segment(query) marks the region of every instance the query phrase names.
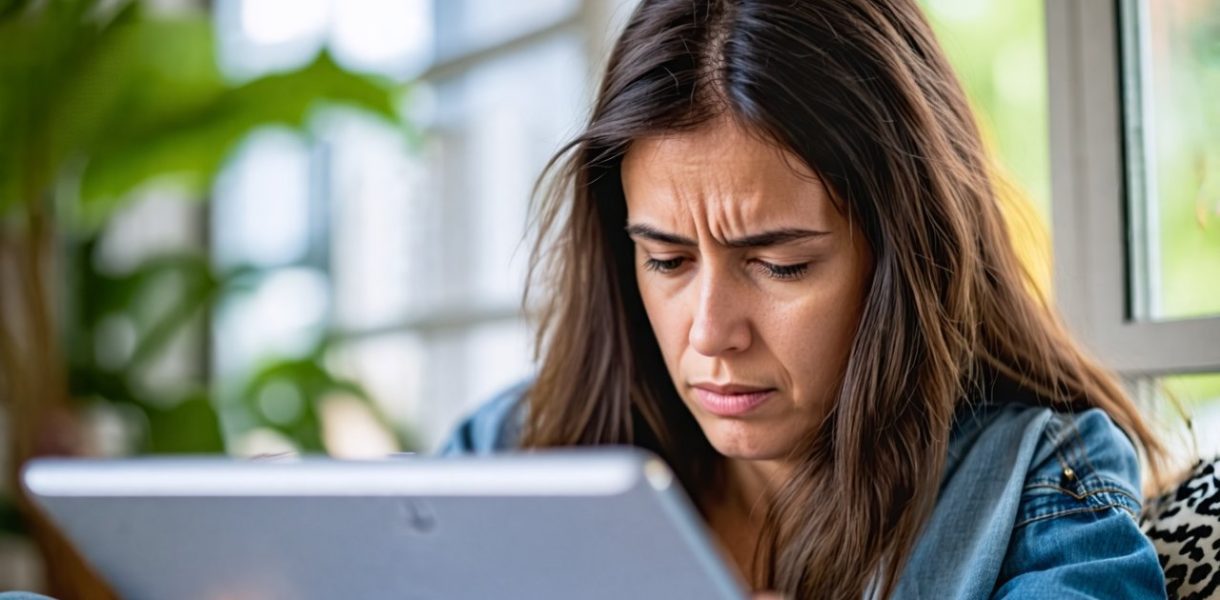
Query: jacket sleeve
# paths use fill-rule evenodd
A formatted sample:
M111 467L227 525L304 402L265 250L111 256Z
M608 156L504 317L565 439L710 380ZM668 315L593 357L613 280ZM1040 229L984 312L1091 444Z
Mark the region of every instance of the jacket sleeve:
M517 445L523 416L523 398L531 382L525 381L503 390L461 421L439 448L437 454L444 456L471 454L488 454L511 449Z
M1094 409L1074 415L1058 414L1048 424L1025 483L1014 528L993 597L1007 599L1062 598L1166 598L1164 578L1153 544L1139 530L1140 492L1139 465L1134 448L1122 431L1100 410Z

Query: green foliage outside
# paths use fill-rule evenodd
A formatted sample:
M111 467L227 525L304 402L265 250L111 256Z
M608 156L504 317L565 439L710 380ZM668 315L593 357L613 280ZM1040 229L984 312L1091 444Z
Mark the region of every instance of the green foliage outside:
M1160 317L1177 318L1220 314L1220 16L1215 0L1176 0L1156 5L1157 19L1174 18L1169 56L1154 64L1171 66L1170 72L1156 75L1172 93L1158 95L1158 155L1150 158L1159 180L1154 199L1160 218ZM1045 36L1043 0L920 0L978 115L984 133L1002 165L1010 171L1045 224L1050 224L1050 195ZM1166 378L1165 389L1189 407L1220 401L1220 375L1191 375Z
M1159 273L1159 318L1184 318L1213 316L1220 313L1220 4L1214 0L1175 0L1159 4L1153 14L1154 53L1151 63L1153 72L1146 74L1153 90L1156 153L1147 158L1157 179L1152 198L1159 218L1159 256L1152 268ZM1165 389L1189 407L1220 402L1220 374L1200 374L1166 378Z
M324 52L307 66L238 84L227 80L217 66L213 25L207 13L154 14L139 2L101 2L96 0L16 1L0 1L0 124L0 234L16 243L49 243L62 260L63 300L47 299L48 308L62 306L62 321L53 325L66 358L71 400L83 409L100 404L112 407L142 431L137 452L224 452L226 443L210 381L197 380L168 394L145 383L149 366L180 336L199 331L212 306L225 295L254 284L261 274L248 266L218 273L204 252L154 257L130 272L112 273L97 268L96 249L111 217L148 185L168 187L204 199L217 172L244 137L259 126L287 126L308 132L312 116L324 105L342 105L365 111L408 134L397 111L400 86L343 70ZM333 376L324 364L327 342L307 355L272 360L255 370L239 397L252 424L280 431L305 451L323 451L315 400L332 391L368 400L357 385ZM260 388L273 380L295 387L308 401L293 421L284 423L263 418L255 405Z
M978 116L985 139L1005 169L1009 170L1044 223L1049 223L1050 192L1046 50L1043 0L920 0Z

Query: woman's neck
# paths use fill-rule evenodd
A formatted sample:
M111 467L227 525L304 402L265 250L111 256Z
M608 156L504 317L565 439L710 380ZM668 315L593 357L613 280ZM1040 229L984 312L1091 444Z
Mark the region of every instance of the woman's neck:
M732 503L744 507L751 512L757 508L765 511L766 506L779 488L786 482L791 472L791 467L778 461L767 461L726 458L726 500L732 499Z
M753 563L762 527L771 499L790 471L779 463L725 458L725 486L713 501L708 514L709 525L748 583L754 581Z

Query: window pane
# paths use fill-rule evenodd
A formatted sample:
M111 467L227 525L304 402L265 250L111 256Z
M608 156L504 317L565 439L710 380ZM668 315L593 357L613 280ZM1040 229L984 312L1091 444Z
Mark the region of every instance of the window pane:
M285 129L267 128L256 132L247 139L217 178L213 194L211 231L216 262L223 267L250 265L261 267L287 266L307 258L311 241L311 169L314 165L311 149L300 134Z
M1134 318L1158 320L1220 315L1220 0L1129 0L1124 3L1124 58L1130 203L1132 286L1132 310Z
M530 333L524 320L509 320L476 325L465 329L438 332L425 338L425 352L421 384L423 392L415 419L411 424L417 435L421 449L433 449L442 442L457 422L501 390L524 379L532 372Z
M340 64L353 69L378 73L397 78L416 75L432 60L434 23L432 0L332 0L332 17L330 23L330 47Z
M447 0L436 3L439 29L438 42L439 52L442 57L449 57L504 42L518 36L553 25L576 13L580 7L580 0L532 0L525 2L505 2L501 0Z
M497 307L517 304L520 299L529 247L522 245L532 185L549 157L576 131L582 111L581 98L586 71L580 37L561 36L489 61L456 78L437 83L438 109L431 173L441 177L439 189L442 214L435 249L442 250L428 286L439 291L442 306Z
M1153 391L1159 400L1156 405L1162 421L1181 424L1187 416L1191 421L1200 456L1207 457L1220 455L1220 373L1207 374L1179 375L1159 379Z
M336 325L346 329L376 328L400 322L435 305L435 288L428 276L444 250L434 247L442 204L431 191L434 184L426 176L420 157L408 150L400 133L370 118L352 114L334 114L325 129L330 151L331 267L333 271Z
M1017 251L1043 290L1050 289L1050 198L1046 40L1043 0L919 0L971 103L988 150L995 159L998 169L994 175Z
M346 341L331 351L328 364L343 376L358 382L376 402L382 413L402 436L407 450L430 451L443 441L459 421L497 393L529 376L533 372L531 331L522 319L507 319L445 330L393 333Z
M416 75L423 70L434 57L433 0L215 0L213 4L218 38L218 57L225 73L238 79L251 78L273 72L300 68L313 60L324 46L343 67L360 71L376 73L400 79Z
M228 75L237 79L249 79L271 72L295 69L307 64L325 44L330 16L330 0L216 0L213 9L218 41L217 56L223 71Z
M261 275L256 282L223 298L217 309L213 325L216 343L213 349L213 362L216 375L222 379L246 375L262 361L275 358L303 356L318 342L325 330L329 308L329 282L324 272L304 267L274 269Z
M532 186L546 160L579 125L585 59L577 36L560 35L521 50L489 59L454 77L416 87L435 97L423 145L415 152L405 148L400 134L368 119L338 115L328 121L326 129L332 167L332 264L336 286L337 323L342 327L359 329L395 326L407 320L449 318L455 313L513 311L520 301L529 247L523 243Z
M337 373L358 383L376 403L380 411L401 434L407 450L424 449L417 435L418 424L421 420L426 349L419 334L403 332L344 342L331 351L328 363Z

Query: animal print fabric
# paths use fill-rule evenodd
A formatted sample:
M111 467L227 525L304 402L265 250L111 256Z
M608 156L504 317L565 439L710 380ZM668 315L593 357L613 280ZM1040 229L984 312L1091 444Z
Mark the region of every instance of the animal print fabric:
M1167 592L1170 599L1195 600L1220 597L1220 467L1220 458L1197 463L1187 479L1174 490L1148 503L1141 523L1143 532L1153 541L1166 577Z

